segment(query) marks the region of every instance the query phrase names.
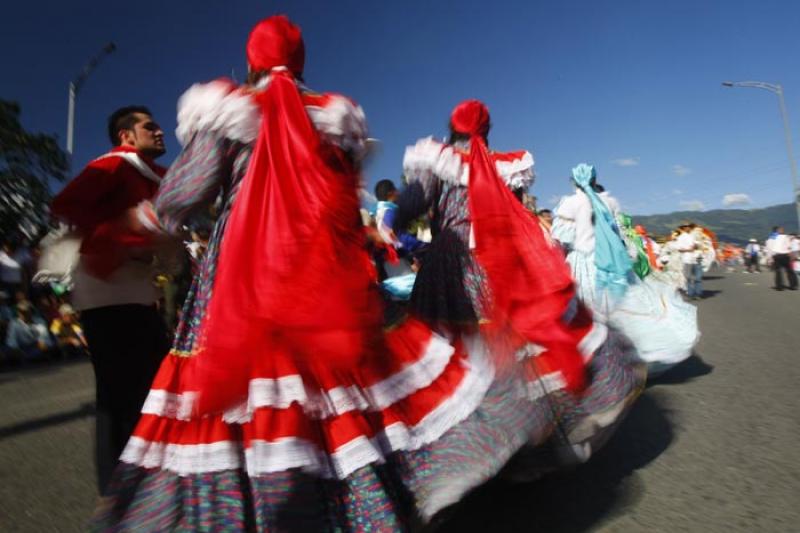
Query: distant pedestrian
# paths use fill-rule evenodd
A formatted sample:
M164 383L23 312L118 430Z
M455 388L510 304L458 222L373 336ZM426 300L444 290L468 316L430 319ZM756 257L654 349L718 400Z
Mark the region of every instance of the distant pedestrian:
M773 233L776 235L768 241L768 247L773 259L773 267L775 271L775 290L781 291L784 289L783 274L785 272L788 279L789 290L798 290L798 279L792 267L792 245L790 237L784 233L783 227L775 227Z
M553 221L553 212L549 209L540 209L537 214L540 224L547 233L549 233L552 227Z
M690 224L679 227L681 232L676 241L677 250L681 253L681 259L683 266L683 272L686 279L686 296L692 300L700 299L703 295L702 283L703 273L702 257L700 250L700 245L697 241L693 233L693 228Z
M745 249L745 264L748 272L753 274L754 270L761 273L760 264L760 257L761 247L755 239L751 238Z

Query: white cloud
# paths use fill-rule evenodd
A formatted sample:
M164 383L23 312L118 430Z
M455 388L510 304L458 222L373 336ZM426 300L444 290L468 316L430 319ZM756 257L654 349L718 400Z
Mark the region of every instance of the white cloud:
M740 193L731 193L723 196L722 202L724 206L749 205L752 201L748 194Z
M612 160L612 163L618 166L623 167L633 167L639 165L639 157L629 157L627 158L620 158Z
M691 173L693 171L689 168L679 164L676 164L672 166L672 171L675 175L680 176L685 176Z
M673 189L672 192L673 195L679 195L683 194L683 190L679 189Z
M691 211L701 211L705 209L705 206L703 202L698 200L690 200L686 201L681 201L680 206L685 209Z

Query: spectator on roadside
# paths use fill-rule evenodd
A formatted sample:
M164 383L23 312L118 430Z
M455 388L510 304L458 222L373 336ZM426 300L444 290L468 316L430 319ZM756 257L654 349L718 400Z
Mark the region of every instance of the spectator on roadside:
M87 353L88 347L86 340L74 309L68 304L62 304L58 310L58 317L53 320L50 325L50 331L55 338L58 346L64 356L70 356Z
M755 238L751 238L745 249L745 264L747 269L746 272L753 273L754 271L761 272L760 265L760 259L761 247Z
M23 360L40 358L46 355L48 351L54 347L53 340L43 319L35 314L33 307L28 301L22 301L16 305L16 317L11 320L7 329L5 343L10 350Z
M792 263L792 244L789 236L784 233L783 227L776 227L774 230L775 236L768 241L767 246L773 258L773 266L775 273L775 284L774 289L778 291L784 290L783 273L785 272L788 279L788 289L793 290L798 290L798 278L794 271Z

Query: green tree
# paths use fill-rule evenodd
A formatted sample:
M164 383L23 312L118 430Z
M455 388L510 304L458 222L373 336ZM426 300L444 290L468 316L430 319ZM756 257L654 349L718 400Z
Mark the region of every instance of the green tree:
M49 203L52 197L50 182L63 182L66 178L69 167L68 159L64 151L59 147L55 136L38 133L30 133L23 128L20 122L20 106L16 103L0 99L0 235L4 238L17 238L27 240L34 240L49 228Z

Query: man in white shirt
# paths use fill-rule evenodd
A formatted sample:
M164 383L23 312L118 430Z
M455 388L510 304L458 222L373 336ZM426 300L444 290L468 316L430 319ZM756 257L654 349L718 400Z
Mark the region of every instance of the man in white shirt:
M692 233L693 227L689 225L680 226L681 233L676 240L676 245L678 250L681 254L681 258L683 266L683 272L686 279L686 294L688 298L695 300L701 298L703 294L702 283L703 272L701 260L700 245L697 241Z
M774 228L775 237L768 241L768 248L772 255L775 274L775 290L781 291L784 289L783 276L783 272L786 272L787 277L790 290L798 290L798 279L792 267L791 254L792 253L790 237L784 233L783 227Z
M81 312L81 320L96 378L96 440L95 455L100 493L106 494L113 469L138 420L153 379L170 346L166 328L156 306L158 293L153 284L152 258L158 238L141 227L137 214L140 205L155 196L161 178L166 170L155 163L154 159L164 154L163 132L148 110L140 106L128 106L115 111L108 120L108 135L113 147L110 152L90 162L82 172L65 187L53 201L51 211L56 217L76 227L82 238L79 261L73 275L74 282L73 303Z

